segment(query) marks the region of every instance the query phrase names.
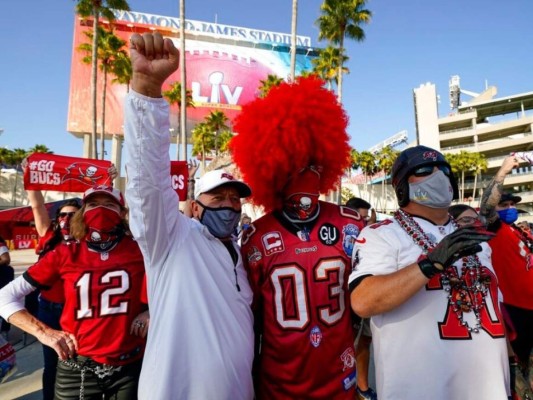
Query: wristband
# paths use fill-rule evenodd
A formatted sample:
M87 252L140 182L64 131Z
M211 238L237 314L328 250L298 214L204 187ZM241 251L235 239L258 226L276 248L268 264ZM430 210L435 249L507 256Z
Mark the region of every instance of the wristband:
M431 262L431 261L426 258L419 261L418 260L418 265L422 273L429 279L430 279L438 273L442 272L443 268L441 264Z

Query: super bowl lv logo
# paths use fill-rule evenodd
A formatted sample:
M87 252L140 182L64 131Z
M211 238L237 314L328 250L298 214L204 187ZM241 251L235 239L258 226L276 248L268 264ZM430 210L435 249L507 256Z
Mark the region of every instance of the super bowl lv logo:
M224 74L220 71L215 71L209 74L208 81L211 87L210 96L203 96L200 94L201 90L201 83L192 81L192 95L194 102L203 103L213 103L218 104L223 103L220 95L223 95L225 99L225 103L232 105L237 105L241 94L244 88L240 86L236 86L233 93L227 84L224 84Z

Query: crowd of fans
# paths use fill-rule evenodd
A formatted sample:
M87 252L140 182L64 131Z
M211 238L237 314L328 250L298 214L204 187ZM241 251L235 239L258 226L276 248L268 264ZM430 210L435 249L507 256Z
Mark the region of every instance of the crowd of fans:
M133 75L125 106L125 139L128 155L126 201L121 192L109 185L88 188L81 202L62 203L53 219L47 214L41 192L28 191L40 239L39 260L15 280L7 246L0 237L0 301L1 329L6 332L12 324L35 336L44 346L43 398L170 399L430 399L532 400L533 294L533 238L528 221L517 222L520 197L503 191L504 178L520 162L516 155L508 156L484 192L479 210L462 204L450 205L458 196L457 183L442 153L421 145L404 150L393 164L392 181L399 207L392 217L378 222L369 202L353 197L343 207L320 200L320 194L333 189L344 167L339 160L349 153L345 114L335 98L312 77L283 85L244 108L236 124L239 134L231 145L242 178L220 169L195 177L197 166L191 164L186 211L178 212L179 200L169 183L169 105L161 96L162 83L179 67L179 53L170 40L156 34L132 35L130 47ZM281 125L296 130L295 142L273 151ZM242 200L248 198L263 207L264 215L254 220L242 212ZM33 315L23 300L33 292L39 292L39 312ZM328 127L328 141L335 137L335 152L320 147L323 128ZM249 152L259 130L267 140L256 145L272 151ZM297 121L295 104L314 113Z

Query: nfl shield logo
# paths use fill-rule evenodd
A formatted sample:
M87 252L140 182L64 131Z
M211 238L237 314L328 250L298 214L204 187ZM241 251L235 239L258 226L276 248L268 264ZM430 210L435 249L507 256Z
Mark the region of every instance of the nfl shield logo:
M319 327L317 326L316 326L312 328L310 334L310 341L312 345L316 348L319 346L322 340L322 333Z

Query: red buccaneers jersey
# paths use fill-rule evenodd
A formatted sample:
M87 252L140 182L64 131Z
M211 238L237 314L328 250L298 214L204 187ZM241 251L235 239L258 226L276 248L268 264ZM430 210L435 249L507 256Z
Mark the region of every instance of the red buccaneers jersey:
M50 289L46 290L41 290L40 295L43 298L48 301L58 303L64 303L64 295L62 281L57 281ZM53 230L49 227L46 232L44 236L40 237L38 243L36 250L36 254L40 254L43 250L47 242L53 238L54 234Z
M498 279L498 283L503 296L504 303L529 310L533 309L533 255L521 238L520 233L514 228L502 222L500 227L497 231L495 237L488 242L492 250L492 261L494 269Z
M62 329L75 335L78 341L78 354L89 357L98 362L113 365L127 364L142 357L145 340L130 333L130 327L134 318L142 311L140 292L144 274L143 258L136 242L129 236L125 236L114 249L107 253L99 253L89 250L85 242L59 245L26 271L24 276L31 284L41 288L51 286L60 279L64 282L65 304L61 319Z
M348 287L351 254L355 239L364 225L357 211L320 201L320 215L308 231L300 229L276 214L268 214L254 223L243 241L242 251L254 295L254 307L258 321L262 326L262 337L260 357L258 399L355 399L355 358L353 345L355 337L352 326Z

